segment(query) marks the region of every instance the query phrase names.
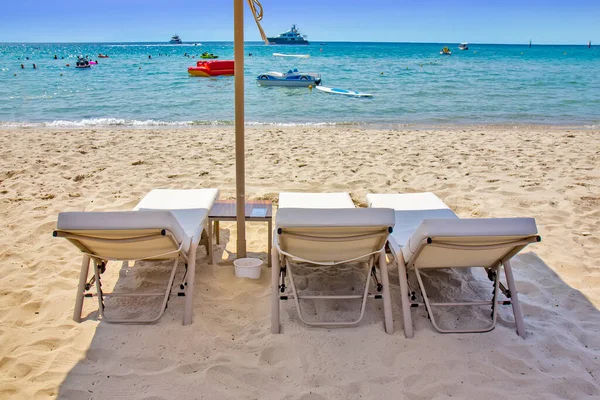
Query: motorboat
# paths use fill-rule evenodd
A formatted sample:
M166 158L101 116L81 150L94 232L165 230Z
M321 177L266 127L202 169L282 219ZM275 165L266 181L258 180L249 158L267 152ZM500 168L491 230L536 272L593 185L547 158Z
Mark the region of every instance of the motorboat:
M174 34L169 42L171 44L182 44L182 40L180 38L176 33L175 36Z
M468 50L468 43L464 42L462 43L460 43L458 47L460 51L461 50Z
M91 68L91 64L90 63L88 60L81 57L79 57L76 63L76 68L81 69Z
M234 76L234 60L212 60L210 61L198 61L196 66L190 67L188 69L188 73L193 76L205 77L228 76Z
M275 37L267 37L269 44L277 44L300 45L306 45L310 43L306 39L306 35L302 35L295 24L293 24L290 30L286 31L287 32L282 33Z
M299 70L295 69L287 72L288 73L274 72L268 72L257 77L257 82L262 86L274 86L297 87L302 87L315 86L320 84L321 78L319 74L297 72Z
M445 47L441 50L439 54L442 55L451 55L452 53L450 49L447 46Z
M262 86L273 86L296 87L306 87L319 85L321 82L321 76L319 73L309 72L300 72L293 64L286 73L278 72L267 72L262 74L257 77L258 84ZM297 60L296 65L297 64L310 57L309 55L298 55L275 53L272 55L281 62L281 60Z
M199 57L203 59L217 59L219 56L212 53L204 52Z

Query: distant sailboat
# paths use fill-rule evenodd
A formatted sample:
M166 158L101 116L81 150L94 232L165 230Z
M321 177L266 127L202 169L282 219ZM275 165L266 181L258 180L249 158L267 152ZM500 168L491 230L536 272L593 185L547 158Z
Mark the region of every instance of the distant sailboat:
M591 41L592 40L588 41L588 48L591 48Z
M529 43L529 47L530 49L532 45L532 41L530 39Z

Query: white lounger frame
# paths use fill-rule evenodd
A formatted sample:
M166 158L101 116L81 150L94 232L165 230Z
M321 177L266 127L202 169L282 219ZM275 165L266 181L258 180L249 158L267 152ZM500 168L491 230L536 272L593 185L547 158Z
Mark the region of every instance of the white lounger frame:
M487 332L492 330L496 327L498 305L512 305L517 334L524 339L526 335L523 318L513 274L510 259L530 243L539 242L541 238L537 235L519 239L512 242L505 242L498 244L467 244L447 243L434 237L430 237L422 240L413 256L406 263L401 249L393 254L398 263L399 282L401 291L401 302L403 314L405 334L407 338L413 337L413 329L410 308L424 304L412 301L408 287L407 270L414 269L428 315L435 329L442 333L470 333ZM448 249L482 251L510 247L509 251L485 269L489 271L494 286L493 299L489 301L463 302L431 302L428 297L421 276L420 269L416 265L419 256L426 246ZM432 306L451 307L458 307L477 306L480 305L492 305L492 315L490 325L479 329L450 329L441 327L437 324L432 310ZM508 289L500 284L499 273L503 266ZM508 300L498 301L498 294L501 289ZM456 267L449 266L442 269L455 268Z
M93 264L95 287L99 305L99 313L103 321L111 323L148 324L156 322L161 318L167 307L179 261L183 259L186 264L186 273L181 287L186 298L183 324L187 325L192 323L193 292L194 288L196 252L200 243L207 248L207 253L210 246L210 234L206 234L206 225L199 244L192 239L187 255L182 249L184 243L178 243L173 234L168 229L163 229L160 233L139 237L112 239L91 237L57 230L52 234L56 237L61 237L75 243L79 247L83 246L82 241L101 242L119 244L148 241L163 237L168 237L177 249L167 253L152 255L138 260L175 259L170 275L165 293L146 293L142 294L128 293L106 293L102 292L101 274L105 271L108 261L130 261L106 257L90 252L84 252L76 298L73 318L74 322L81 322L81 317L84 298L92 296L86 293L91 287L92 281L88 282L90 260ZM111 297L155 297L164 296L157 315L152 318L128 319L115 319L105 316L104 296Z
M294 300L300 320L304 323L311 326L353 326L359 324L363 319L367 298L382 299L384 311L385 329L386 333L390 334L394 332L387 265L385 250L386 237L388 237L390 228L386 228L380 232L348 237L326 237L302 235L290 233L286 233L284 229L278 228L276 234L280 236L286 235L301 240L324 242L349 242L354 240L370 238L381 237L383 245L381 249L350 260L335 262L323 262L307 260L293 255L282 250L279 245L279 241L275 238L272 253L271 333L280 334L280 301L290 299ZM355 295L301 295L296 289L291 266L294 261L324 266L334 266L364 259L368 259L364 263L368 266L368 270L363 293ZM309 299L337 300L350 299L362 299L359 317L352 321L327 321L309 322L304 317L300 305L300 301ZM368 293L371 277L378 265L381 277L381 294ZM285 279L288 271L289 273L290 284L292 291L291 295L285 294Z

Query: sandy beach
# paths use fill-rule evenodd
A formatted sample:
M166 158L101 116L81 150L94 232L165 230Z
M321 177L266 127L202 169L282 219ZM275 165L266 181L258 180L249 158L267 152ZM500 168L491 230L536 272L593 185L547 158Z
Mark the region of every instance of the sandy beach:
M137 399L430 399L434 398L553 399L600 398L600 130L535 126L465 126L392 130L350 126L258 126L246 128L247 198L276 200L279 191L349 192L356 204L364 206L366 193L433 192L462 217L535 217L542 240L517 256L513 265L528 334L525 340L516 335L510 307L501 308L497 329L487 334L444 335L434 331L423 307L412 310L415 338L403 337L397 268L392 263L390 274L396 333L385 335L380 302L370 301L364 321L357 327L340 329L311 328L299 322L293 301L282 305L282 335L270 334L270 274L265 265L260 281L237 279L233 273L236 232L234 223L221 223L221 244L215 246L218 265L209 265L203 248L198 253L193 325L181 326L184 299L174 295L163 318L153 326L107 324L98 320L96 299L86 299L82 324L71 321L81 255L69 242L51 237L59 211L130 210L151 188L220 188L222 199L235 198L233 126L172 129L90 128L0 128L0 398ZM105 275L106 285L157 286L169 271L161 265L126 269L113 262ZM444 290L463 283L469 293L487 293L489 282L482 274L447 272L428 275L427 285ZM249 255L267 260L267 227L259 223L247 225Z

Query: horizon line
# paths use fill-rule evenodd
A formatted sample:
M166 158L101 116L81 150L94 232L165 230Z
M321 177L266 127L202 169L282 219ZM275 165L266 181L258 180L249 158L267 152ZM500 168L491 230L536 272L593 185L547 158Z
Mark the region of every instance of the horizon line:
M65 42L61 41L51 42L41 42L33 41L31 42L0 42L0 45L11 44L163 44L167 45L171 43L160 41L101 41ZM505 43L483 42L465 42L473 45L507 45L542 46L587 46L593 43L591 40L586 43L545 43L521 42ZM455 42L451 41L445 42L429 42L407 41L405 42L399 41L333 41L309 41L308 45L320 43L371 43L394 44L459 44L464 42ZM207 43L233 43L233 40L209 40L207 41L187 41L180 44L187 45ZM265 43L261 40L250 40L243 43ZM285 45L274 45L277 46L308 46L306 45ZM178 44L172 44L174 47Z

